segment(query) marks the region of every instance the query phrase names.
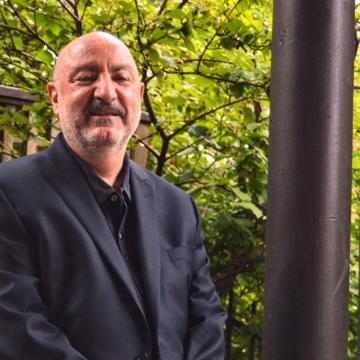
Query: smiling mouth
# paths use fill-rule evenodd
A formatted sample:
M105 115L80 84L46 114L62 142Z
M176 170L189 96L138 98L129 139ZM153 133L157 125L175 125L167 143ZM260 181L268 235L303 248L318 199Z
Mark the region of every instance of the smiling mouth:
M106 117L115 116L119 117L124 118L126 114L126 111L124 107L120 104L110 103L102 101L98 99L94 99L86 106L85 111L88 115L95 117Z
M103 117L110 116L121 116L121 114L120 113L108 112L99 112L95 113L90 113L91 116L100 116L98 117L103 116Z
M92 114L91 113L90 118L91 119L89 125L95 127L105 127L109 128L110 127L114 127L115 125L119 120L117 118L115 122L115 119L112 117L116 116L118 118L121 116L117 115L112 115L106 114L108 115L98 114Z
M123 121L122 119L123 119L121 115L117 113L91 113L89 119L89 120L92 119L92 122L97 126L105 127L112 126L113 126L115 121L116 122Z

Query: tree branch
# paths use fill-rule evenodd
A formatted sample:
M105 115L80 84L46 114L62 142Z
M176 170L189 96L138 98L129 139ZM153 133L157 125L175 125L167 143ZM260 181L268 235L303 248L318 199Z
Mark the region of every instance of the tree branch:
M151 122L153 123L160 135L163 140L166 140L168 137L164 130L159 124L158 120L154 111L148 94L148 90L146 81L143 80L146 79L147 68L144 65L142 72L142 80L144 83L144 102L145 106L150 118Z
M205 62L221 63L225 64L234 65L234 63L229 61L220 60L212 59L204 59L203 57L202 61ZM198 59L186 59L182 60L182 63L197 62L200 60Z
M25 21L16 9L11 2L11 0L8 0L8 2L11 8L16 16L20 21L23 25L28 31L30 33L56 55L57 55L57 51L47 42L42 38L40 37L38 33L33 31L31 28Z
M225 79L221 77L214 76L195 71L185 71L187 72L179 71L174 71L162 70L163 72L167 74L171 74L184 75L184 76L189 75L195 75L203 77L209 79L219 81L226 83L232 83L230 84L241 85L239 84L263 88L264 88L264 84L258 84L241 81L242 82L235 80Z
M200 71L200 67L202 59L204 56L208 48L212 42L215 38L217 34L217 29L214 34L207 43L204 48L202 52L199 57L196 69L196 72L198 72Z
M30 37L31 37L34 35L21 29L12 27L7 25L1 24L0 23L0 28L2 28L6 30L9 30L18 32L24 35L26 35Z
M88 8L91 2L91 0L89 0L85 3L84 8L84 10L82 14L81 19L80 19L82 23L86 10L88 9Z
M1 150L1 147L0 149L0 153L1 155L5 155L9 156L13 159L17 159L15 158L19 157L14 154L10 152L4 151L6 150Z
M139 30L139 24L143 22L142 21L141 12L139 7L138 0L133 0L135 1L136 11L137 9L138 21L138 26L137 30Z
M220 160L219 158L215 158L210 164L211 165L207 166L199 176L199 178L202 178L216 163Z
M181 9L186 5L186 2L187 4L189 0L182 0L182 2L180 3L178 8Z
M22 81L28 86L24 86L21 84L17 84L16 87L20 89L23 89L24 91L28 91L33 88L32 84L29 83L26 78L18 74L15 74L15 76L20 80L18 81ZM0 85L9 86L14 86L14 84L12 83L6 83L0 82Z
M193 146L202 141L203 141L203 138L199 138L186 146L173 153L168 156L167 156L165 160L167 161L176 156L180 153Z
M44 79L39 73L35 72L30 72L29 69L27 69L22 66L17 64L12 61L6 60L5 58L1 58L0 61L1 61L8 65L12 65L15 66L20 69L33 75L39 79L41 81L45 83L47 82L47 79ZM24 77L20 77L30 88L31 86L31 85ZM19 77L19 74L15 74L18 76Z
M75 4L70 0L64 0L73 8L74 8Z
M154 124L156 128L163 140L167 140L169 136L165 133L164 129L160 126L157 118L153 109L149 98L147 89L145 87L144 98L144 102L145 106L150 118L151 122Z
M7 31L9 35L12 45L13 49L17 49L16 48L11 32L8 27L7 30ZM7 25L7 22L5 17L0 7L0 13L3 20L6 25Z
M201 62L206 52L213 41L218 34L218 30L222 26L224 22L223 20L221 23L221 25L218 29L215 30L215 32L214 34L206 44L201 54L200 55L197 65L196 71L199 72L200 68ZM226 19L229 19L229 17L234 10L237 6L241 0L238 0L236 3L229 12L228 14L225 14Z
M192 119L188 121L183 125L174 131L170 134L167 136L171 139L179 133L185 130L190 126L200 119L205 117L213 113L226 107L231 106L240 102L251 99L247 97L244 97L239 99L223 104L208 111L199 115Z
M32 55L23 51L19 50L15 48L13 49L9 50L17 53L20 54L25 57L29 59L34 63L32 64L43 64L47 65L41 60L40 60Z
M158 159L160 156L148 143L144 141L144 139L139 137L135 132L133 135L133 137L140 143L151 153Z
M78 5L79 1L77 0L75 0L74 6L73 8L75 19L77 35L80 36L82 35L83 31L82 27L82 23L80 19L79 20Z
M234 5L229 12L230 13L225 14L226 19L228 20L233 11L235 10L237 6L242 0L238 0Z
M80 21L79 20L73 12L69 9L67 5L62 2L61 0L57 0L58 2L61 6L73 19L76 23ZM74 10L73 7L72 9Z
M163 141L160 153L158 160L156 171L157 176L161 176L163 172L164 167L166 160L166 155L169 147L170 139L171 138L165 138L167 139L163 139Z
M36 34L38 31L37 20L36 16L36 12L38 7L37 8L36 0L34 0L34 5L32 11L33 9L33 17L35 29Z
M162 4L161 5L158 13L157 16L160 16L164 10L167 4L168 0L163 0Z

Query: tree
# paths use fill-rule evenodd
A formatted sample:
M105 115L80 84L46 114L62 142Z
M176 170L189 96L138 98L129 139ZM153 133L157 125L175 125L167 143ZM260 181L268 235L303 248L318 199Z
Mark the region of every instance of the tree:
M45 92L45 84L51 77L51 71L60 48L79 35L94 30L108 31L121 38L130 48L139 66L140 74L145 85L144 108L151 120L151 133L148 139L135 139L134 143L141 142L150 151L150 166L157 174L166 178L189 193L196 199L204 219L204 232L208 250L212 263L212 275L230 315L226 330L228 345L228 359L259 358L261 349L261 329L264 271L264 243L267 165L271 20L271 0L232 0L225 2L210 0L179 1L119 0L0 0L0 83L25 89L40 96L39 101L23 110L32 114L32 123L24 115L3 109L0 121L0 128L13 133L24 142L32 137L45 146L49 144L51 127L56 126ZM22 155L21 151L14 152L13 157Z

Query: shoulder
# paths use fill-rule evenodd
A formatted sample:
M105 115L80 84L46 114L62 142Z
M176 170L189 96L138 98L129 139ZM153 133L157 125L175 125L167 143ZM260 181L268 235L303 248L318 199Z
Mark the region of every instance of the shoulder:
M7 192L15 192L29 195L30 188L38 187L42 177L43 152L27 156L26 156L8 161L0 164L0 187Z
M142 182L143 186L139 187L135 187L139 190L151 193L153 193L154 197L150 196L149 199L152 199L158 208L157 211L167 218L174 216L173 220L185 219L189 217L193 218L195 221L199 221L199 213L196 205L191 196L184 191L162 178L130 160L130 178L138 184Z
M203 242L202 237L197 235L200 233L201 221L198 209L192 197L184 191L148 170L132 162L130 162L130 175L131 191L135 190L134 199L137 206L141 207L150 218L157 224L156 228L162 236L164 242L171 246L179 246L186 243L199 244Z
M14 178L31 174L32 171L39 167L42 156L42 152L37 154L29 155L11 160L0 164L0 179L9 178Z
M177 198L183 201L190 201L191 197L185 192L177 187L166 180L155 174L149 170L135 163L134 161L130 160L130 166L131 172L135 175L134 178L141 181L148 181L155 186L158 195L164 194L164 196L171 196L171 198Z

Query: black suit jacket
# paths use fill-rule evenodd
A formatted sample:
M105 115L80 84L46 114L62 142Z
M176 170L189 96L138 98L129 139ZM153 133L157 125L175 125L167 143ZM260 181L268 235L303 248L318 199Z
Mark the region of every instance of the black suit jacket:
M132 162L130 166L130 180L138 227L137 231L144 277L144 297L148 306L147 317L126 265L103 214L100 209L81 170L58 138L50 148L38 154L18 159L0 165L0 360L120 360L147 359L154 348L152 358L167 360L193 359L200 360L223 360L223 325L225 317L214 287L209 277L208 262L200 232L200 221L197 209L191 198L179 189Z

